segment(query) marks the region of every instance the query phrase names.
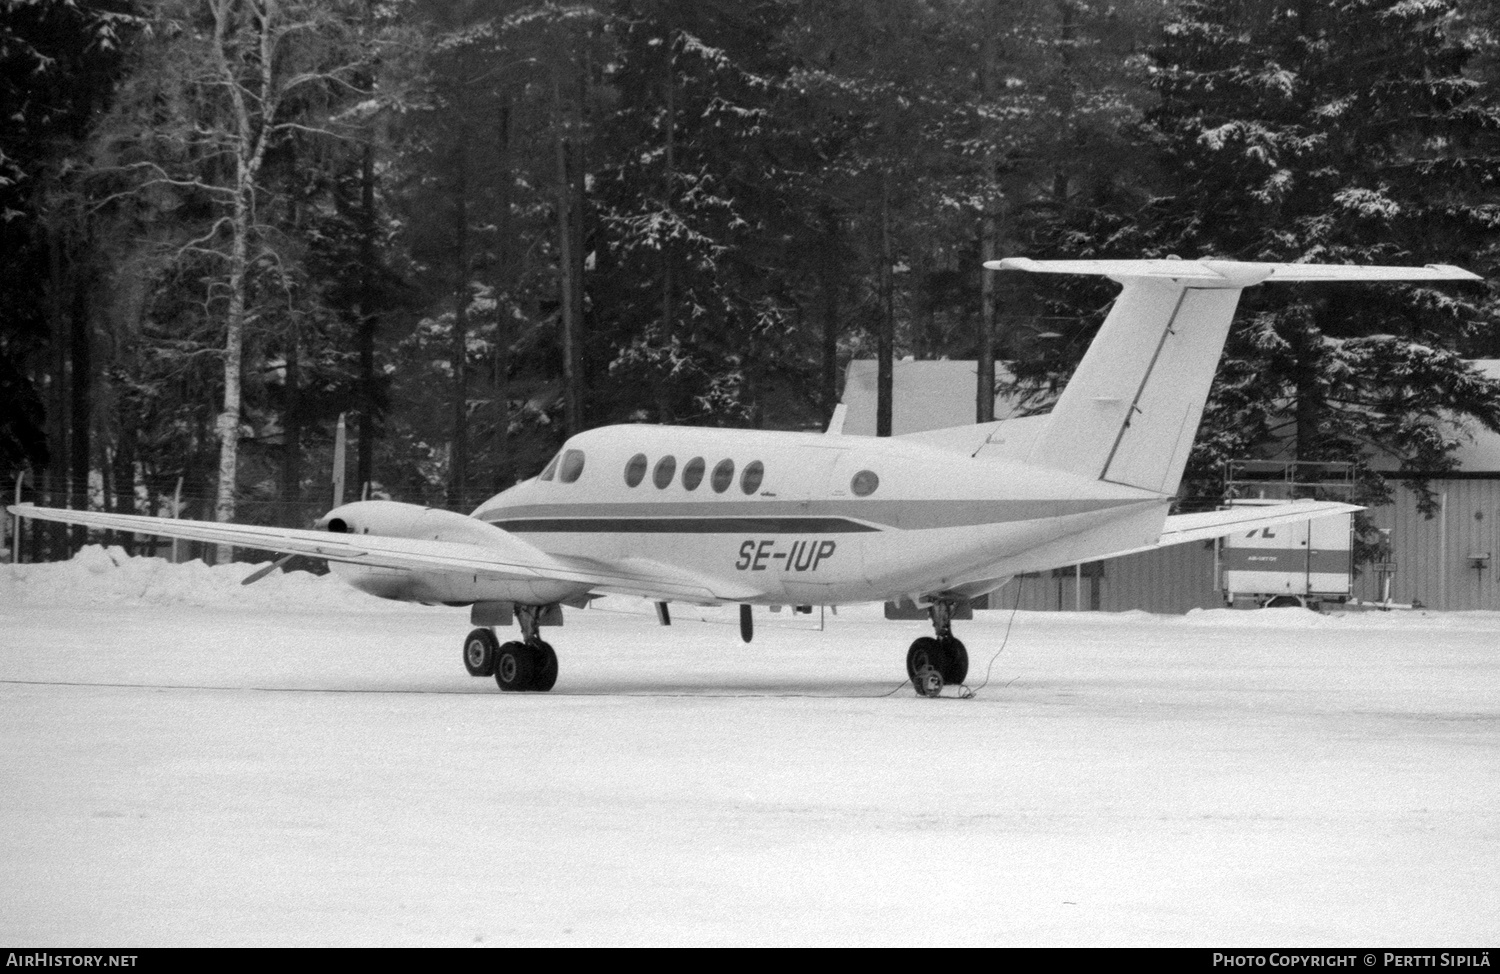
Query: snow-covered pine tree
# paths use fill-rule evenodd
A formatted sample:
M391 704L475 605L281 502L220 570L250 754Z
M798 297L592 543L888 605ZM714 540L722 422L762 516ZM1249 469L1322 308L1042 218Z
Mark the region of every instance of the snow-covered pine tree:
M613 29L622 53L608 79L619 95L619 108L603 133L609 155L598 170L593 197L598 223L589 296L613 353L606 365L612 402L602 403L601 414L673 422L756 423L768 405L795 398L780 380L798 371L793 320L785 294L784 242L796 215L781 189L788 184L786 133L775 112L785 73L772 43L780 12L775 4L708 3L687 5L642 0L618 5Z
M1153 83L1162 101L1148 116L1147 132L1160 149L1169 189L1159 201L1153 233L1162 253L1255 260L1388 264L1442 262L1463 265L1493 280L1497 274L1495 180L1500 168L1500 111L1492 94L1464 72L1473 52L1472 34L1459 29L1454 0L1298 0L1188 0L1153 53ZM1199 489L1210 490L1223 461L1263 452L1304 460L1345 460L1391 453L1407 473L1436 473L1450 468L1457 437L1446 418L1464 414L1500 431L1500 386L1485 380L1463 361L1500 322L1496 286L1259 288L1246 293L1189 471ZM1368 475L1365 502L1387 494L1380 477Z
M82 4L55 0L0 0L0 171L0 358L0 477L8 478L26 464L39 470L50 461L55 489L61 490L65 480L86 484L91 462L92 326L85 311L91 279L99 262L86 212L57 200L58 192L91 122L108 104L122 61L122 53L140 22L124 1Z

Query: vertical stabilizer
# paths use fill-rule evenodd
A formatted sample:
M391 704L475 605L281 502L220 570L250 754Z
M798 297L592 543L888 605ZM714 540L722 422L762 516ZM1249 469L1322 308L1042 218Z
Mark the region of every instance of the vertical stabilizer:
M1033 445L1028 462L1088 477L1164 493L1176 491L1240 294L1240 288L1198 288L1171 281L1129 280L1053 410L1050 422Z
M1197 260L1035 261L1019 258L987 263L990 269L1110 276L1124 287L1028 454L1027 462L1085 477L1166 494L1175 493L1185 467L1242 288L1271 281L1430 280L1478 280L1477 276L1453 267L1362 267Z

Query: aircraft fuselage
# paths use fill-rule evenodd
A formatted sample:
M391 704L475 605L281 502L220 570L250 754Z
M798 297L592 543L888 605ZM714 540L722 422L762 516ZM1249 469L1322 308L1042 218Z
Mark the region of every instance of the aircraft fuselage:
M1089 480L1012 461L977 459L909 440L799 433L635 425L593 429L570 439L549 471L486 500L472 515L555 556L668 566L700 579L724 601L770 604L841 604L997 584L1016 572L1068 562L1063 549L1117 551L1116 535L1151 543L1160 531L1166 499L1150 492Z

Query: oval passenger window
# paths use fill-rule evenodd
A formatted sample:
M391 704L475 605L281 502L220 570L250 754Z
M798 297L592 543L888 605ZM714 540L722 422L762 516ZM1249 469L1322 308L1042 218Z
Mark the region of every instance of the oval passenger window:
M857 496L863 497L871 494L879 487L879 477L871 470L862 470L855 474L851 482L851 490Z
M715 493L722 493L728 489L733 479L735 465L732 459L725 459L716 465L712 473L711 486Z
M564 483L573 483L578 480L584 468L585 456L582 451L574 450L568 450L563 456L558 476L559 480Z
M634 455L628 462L625 469L625 481L628 487L637 487L643 480L647 466L647 458L644 453Z
M660 459L656 465L653 474L653 481L656 487L662 489L666 488L671 482L675 473L676 463L674 456L668 455Z
M693 491L700 485L704 476L706 464L703 457L695 457L685 465L682 475L682 484L686 490Z
M744 470L741 480L741 490L748 495L753 495L760 487L763 479L764 469L763 463L759 461L753 461Z

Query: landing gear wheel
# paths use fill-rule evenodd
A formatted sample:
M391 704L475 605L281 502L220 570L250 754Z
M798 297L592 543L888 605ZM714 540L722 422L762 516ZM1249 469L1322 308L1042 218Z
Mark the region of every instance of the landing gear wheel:
M909 648L906 663L908 676L915 684L917 672L926 665L937 669L941 658L941 648L937 640L932 637L921 637L914 641Z
M558 675L558 659L556 653L549 644L540 641L532 647L538 662L531 690L542 692L550 691L554 686Z
M943 679L939 671L930 665L923 665L917 672L913 680L915 690L921 696L939 696L944 685Z
M476 677L486 677L494 674L499 650L499 643L493 632L486 628L480 628L472 631L464 642L463 653L465 667L470 675Z
M949 636L944 641L944 659L939 669L945 684L961 685L966 679L969 667L969 659L965 645L956 638Z
M538 654L523 642L506 642L499 647L494 674L497 684L502 691L518 691L532 689L539 663Z
M948 656L939 640L932 637L921 637L914 641L909 648L907 659L907 669L909 678L918 694L924 696L934 696L939 693L946 680L944 671Z

